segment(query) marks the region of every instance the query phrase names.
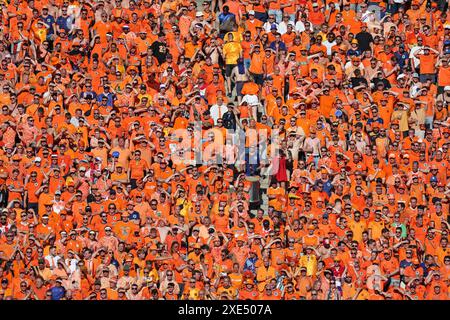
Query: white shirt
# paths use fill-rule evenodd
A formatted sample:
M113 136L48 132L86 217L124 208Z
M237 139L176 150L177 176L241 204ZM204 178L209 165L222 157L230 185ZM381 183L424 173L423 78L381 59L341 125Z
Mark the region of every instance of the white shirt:
M330 56L331 56L332 52L332 50L331 50L334 45L336 45L336 41L331 42L331 43L327 40L323 42L323 44L327 49L327 55Z
M423 48L424 48L423 46L419 46L417 45L412 48L411 49L409 54L409 58L412 59L414 69L418 67L420 63L420 59L414 56L414 54Z
M279 26L278 23L275 22L271 23L267 21L268 22L264 23L263 27L266 32L268 33L271 31L271 27L274 23L277 27L277 31L279 30Z
M420 81L416 82L412 81L412 83L410 87L410 96L414 98L415 98L422 86L422 83Z
M300 20L296 22L295 27L295 31L298 32L302 32L306 30L304 23ZM312 26L310 23L310 29L312 32L313 28L312 30Z
M250 95L248 94L243 97L242 102L246 102L251 106L259 105L260 103L260 102L257 95Z
M79 121L76 117L72 117L70 121L70 123L76 127L77 129L79 126Z
M57 256L47 255L45 258L46 261L48 261L51 268L57 268L57 263L61 257L59 256Z
M294 25L292 21L288 21L287 23L283 21L281 22L280 22L278 26L278 30L277 31L282 35L286 33L287 31L287 27L290 23L293 27Z
M367 12L362 13L361 20L361 21L366 23L370 21L370 18L373 13L367 10L365 11Z
M213 120L215 125L217 125L217 121L218 119L223 117L223 116L227 111L228 110L226 104L219 105L217 104L213 104L210 110L211 117Z
M69 268L72 274L77 270L78 266L78 260L74 258L72 259L65 259L65 263Z

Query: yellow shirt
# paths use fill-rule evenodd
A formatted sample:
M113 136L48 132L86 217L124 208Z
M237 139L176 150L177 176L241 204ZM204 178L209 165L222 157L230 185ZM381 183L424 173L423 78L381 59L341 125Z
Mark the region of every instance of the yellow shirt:
M317 259L315 255L313 254L309 255L302 255L300 258L300 262L299 260L300 267L305 267L307 270L307 276L312 276L316 274L317 268Z
M225 293L229 296L233 298L234 298L237 296L237 292L236 289L232 286L228 288L226 288L222 287L218 288L217 292L219 296L224 293Z
M370 295L368 291L364 289L363 289L356 298L356 300L368 300Z
M359 243L362 239L362 234L366 229L366 224L362 221L361 220L358 222L354 221L350 221L349 223L349 227L353 233L353 239L357 240Z
M195 288L189 290L189 294L188 298L194 300L198 300L198 297L199 289Z
M397 110L392 112L391 120L395 120L395 119L399 120L399 130L403 132L403 131L407 131L409 129L408 122L408 111L406 110Z
M237 60L239 59L242 48L240 44L236 42L229 42L224 45L223 49L223 53L225 57L225 63L228 64L237 64Z
M368 229L372 229L371 234L372 239L376 240L380 238L382 233L382 230L385 226L383 221L377 221L379 222L373 221L371 221L368 226Z

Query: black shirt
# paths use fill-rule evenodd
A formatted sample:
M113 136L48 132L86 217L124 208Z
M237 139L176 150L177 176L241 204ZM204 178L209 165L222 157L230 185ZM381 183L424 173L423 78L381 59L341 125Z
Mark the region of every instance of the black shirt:
M361 31L362 32L358 33L355 37L358 41L359 48L361 52L363 52L370 49L370 43L373 43L373 38L371 34L370 33Z
M159 64L161 64L165 62L166 60L167 51L166 44L158 41L155 41L151 46L152 52L153 50L153 55L155 56L158 61Z
M367 80L365 78L361 77L353 77L350 79L352 87L353 88L360 86L361 84L365 84L367 87Z
M391 88L391 86L390 82L386 79L385 78L381 79L377 77L373 79L372 82L373 83L375 88L376 88L379 82L383 83L385 91L386 90Z
M233 112L229 111L227 111L222 117L223 123L223 127L230 130L236 130L236 125L237 125L235 116Z

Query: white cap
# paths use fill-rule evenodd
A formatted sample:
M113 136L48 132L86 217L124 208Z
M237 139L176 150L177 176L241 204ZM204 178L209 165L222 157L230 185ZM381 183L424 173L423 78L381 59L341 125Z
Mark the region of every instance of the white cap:
M397 80L399 80L406 77L406 75L402 73L403 74L401 74L397 76Z
M444 91L450 91L450 86L445 86L444 89Z
M34 162L41 162L41 158L39 157L35 157Z
M203 12L199 11L196 12L196 17L200 17L203 16Z
M411 76L414 78L419 78L419 74L417 73L415 73Z
M249 10L248 13L250 15L255 15L255 11L253 10Z

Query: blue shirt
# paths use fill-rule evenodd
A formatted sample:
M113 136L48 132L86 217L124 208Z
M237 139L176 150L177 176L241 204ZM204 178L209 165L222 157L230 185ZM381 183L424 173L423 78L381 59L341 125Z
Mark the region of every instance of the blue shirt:
M329 180L325 182L321 181L323 180L318 180L323 182L323 191L327 193L328 196L331 196L333 187L333 185L332 185L330 180Z
M49 15L46 17L40 16L40 18L50 27L47 30L48 35L52 35L54 32L53 25L55 22L55 18L53 16Z
M92 100L96 100L97 99L97 95L95 91L85 91L80 94L80 98L85 99L87 98L85 97L91 96Z
M251 176L258 175L258 168L260 164L259 153L259 149L256 149L254 152L250 153L250 152L246 150L245 159L246 163L245 161L246 174L247 176Z
M410 261L409 263L407 260L404 260L400 261L400 268L405 268L412 265L414 264Z
M287 51L286 46L284 42L280 41L279 44L279 50ZM270 48L276 51L276 46L277 42L275 41L274 41L270 44Z
M436 267L437 265L433 263L434 264L432 264L428 267L427 268L425 264L423 261L420 265L420 266L423 270L423 274L425 278L428 276L429 272L432 268Z
M65 288L61 286L62 287L58 287L56 286L52 288L51 288L52 300L59 300L63 298L65 294Z
M402 69L403 69L405 65L405 62L408 58L409 60L409 53L405 51L402 53L401 53L398 51L394 53L394 55L397 59L397 62L401 70Z
M138 212L137 211L133 211L133 213L129 215L129 219L134 220L139 220L140 218L140 216Z
M219 21L220 25L221 24L228 20L232 20L235 15L233 13L229 12L227 14L221 13L220 13L218 17Z
M56 23L60 29L64 29L67 33L70 31L70 27L71 27L72 20L71 16L68 16L66 17L61 16L57 18Z
M251 271L251 272L256 274L256 269L255 264L256 266L256 262L258 259L258 257L254 257L256 258L247 258L244 265L244 271Z
M349 49L347 52L347 56L360 56L361 54L360 50L358 48L357 50Z
M375 122L378 122L379 124L383 124L384 122L382 118L380 117L376 118L371 118L367 120L367 124L371 124Z
M105 93L105 92L98 95L97 100L99 102L101 102L103 97L107 97L107 106L112 107L115 99L115 94L111 93L113 92Z

